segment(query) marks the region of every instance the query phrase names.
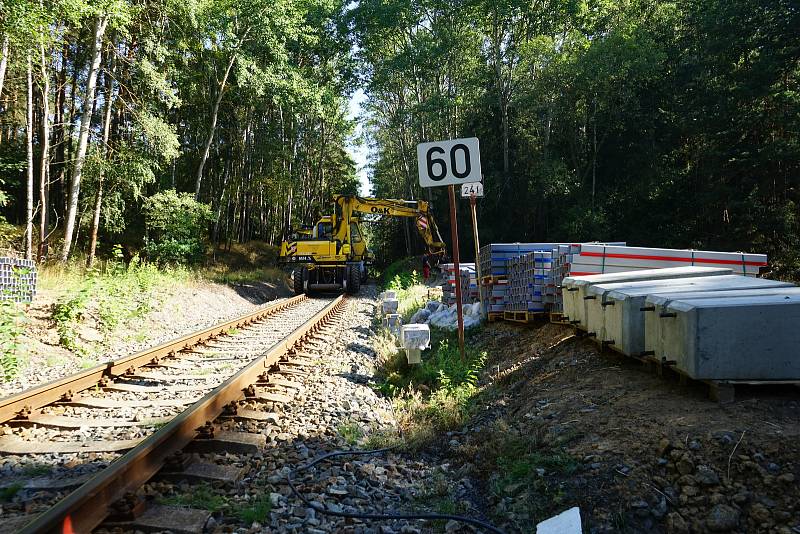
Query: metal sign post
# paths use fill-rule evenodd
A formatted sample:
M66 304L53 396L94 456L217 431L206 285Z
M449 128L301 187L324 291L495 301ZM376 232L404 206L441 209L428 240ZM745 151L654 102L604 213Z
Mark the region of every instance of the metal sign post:
M419 180L422 187L433 187L447 185L449 194L451 233L453 245L453 256L458 324L459 349L462 360L465 360L463 310L462 299L460 265L455 194L455 185L468 184L481 181L481 172L479 142L477 138L467 138L444 141L421 143L417 146Z
M476 207L477 196L474 193L470 195L470 201L473 233L475 249L475 263L481 313L482 315L486 310L484 303L483 291L481 283L482 273L481 271L479 254L480 246L477 222Z
M453 247L453 257L455 277L458 334L459 348L462 361L465 360L464 333L463 312L460 266L460 261L459 246L457 228L457 215L454 185L448 185L449 195L451 230L451 236Z

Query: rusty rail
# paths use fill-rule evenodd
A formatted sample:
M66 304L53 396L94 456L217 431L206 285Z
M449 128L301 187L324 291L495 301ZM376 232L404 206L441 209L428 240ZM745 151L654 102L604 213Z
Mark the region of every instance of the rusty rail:
M306 295L300 295L275 303L266 305L253 312L207 329L200 330L145 350L30 389L11 396L0 399L0 423L4 423L28 412L48 405L62 399L71 397L81 391L93 387L103 379L121 375L129 371L205 342L225 333L231 329L243 327L284 309L291 307L306 299Z
M322 327L343 306L344 296L339 296L323 309L248 365L187 409L165 426L74 491L52 508L40 515L23 529L22 533L64 532L90 532L108 516L111 505L129 492L133 492L155 475L169 456L181 450L197 436L197 430L220 415L227 404L241 398L244 390L292 349L298 341Z

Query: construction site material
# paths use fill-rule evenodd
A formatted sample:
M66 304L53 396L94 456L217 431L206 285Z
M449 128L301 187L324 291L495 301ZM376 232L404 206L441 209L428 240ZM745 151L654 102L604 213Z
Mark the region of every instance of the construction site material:
M724 275L677 279L626 282L592 285L587 290L587 297L595 297L587 300L587 319L588 331L596 336L597 340L605 344L612 345L615 350L627 355L636 355L645 351L645 338L644 315L641 310L645 305L647 295L654 295L693 291L729 291L744 289L794 287L788 283L735 275Z
M667 305L666 310L670 314L662 325L664 336L661 351L683 373L694 379L719 380L800 380L800 360L797 356L797 348L800 344L800 295L785 294L732 298L715 298L674 301Z
M400 330L402 325L402 319L400 315L396 313L390 313L386 314L382 320L382 326L390 331L394 336L399 338L400 334Z
M563 312L571 323L586 329L585 313L587 302L585 298L587 294L586 289L593 285L611 283L684 278L704 276L732 275L731 268L695 267L687 266L681 267L658 269L652 269L593 275L577 276L573 275L564 278L562 282L563 300Z
M645 345L644 354L652 356L660 361L669 359L662 348L666 345L673 346L673 342L665 340L661 326L668 323L672 317L667 309L670 303L678 301L686 301L702 299L733 299L760 296L783 296L787 295L794 296L800 295L800 288L794 286L782 287L751 289L674 293L650 295L646 298L645 305L641 308L645 323Z
M397 312L399 305L399 301L394 298L386 298L381 303L381 308L384 314L393 314Z
M580 511L579 507L573 507L559 514L537 524L536 530L536 534L582 534Z
M479 300L478 287L478 281L476 275L475 263L460 263L460 268L461 272L458 278L461 285L462 303L470 303ZM456 282L455 265L452 263L439 264L445 278L444 282L441 286L443 294L443 302L449 305L455 304L456 298L455 286Z
M431 338L429 326L425 324L410 324L408 325L403 325L400 330L400 345L405 350L409 364L421 364L421 351L429 347Z
M11 300L15 302L31 302L36 294L37 276L36 263L32 260L28 260L9 257L0 257L0 300Z
M675 267L684 266L729 267L736 273L755 277L762 267L767 267L767 255L736 252L722 252L685 249L674 249L618 246L605 244L582 244L580 252L572 257L572 271L577 272L599 274L621 270L631 270Z

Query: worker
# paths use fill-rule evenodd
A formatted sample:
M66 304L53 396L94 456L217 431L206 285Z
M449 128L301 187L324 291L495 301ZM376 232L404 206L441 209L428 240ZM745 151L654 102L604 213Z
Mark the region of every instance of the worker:
M423 279L427 282L430 276L430 263L429 258L427 254L425 254L422 261Z

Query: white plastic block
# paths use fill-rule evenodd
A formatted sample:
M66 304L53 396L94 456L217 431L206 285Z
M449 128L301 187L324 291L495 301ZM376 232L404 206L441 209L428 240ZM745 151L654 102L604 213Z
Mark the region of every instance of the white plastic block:
M582 534L580 513L578 507L574 507L557 515L537 524L536 533L539 534Z
M387 290L387 291L382 292L380 296L382 300L395 299L396 299L396 292L391 290Z
M396 299L385 299L382 303L382 311L386 314L393 314L397 312L399 304L399 301Z
M429 347L431 336L429 326L426 324L410 324L401 326L400 345L407 350L422 350Z

